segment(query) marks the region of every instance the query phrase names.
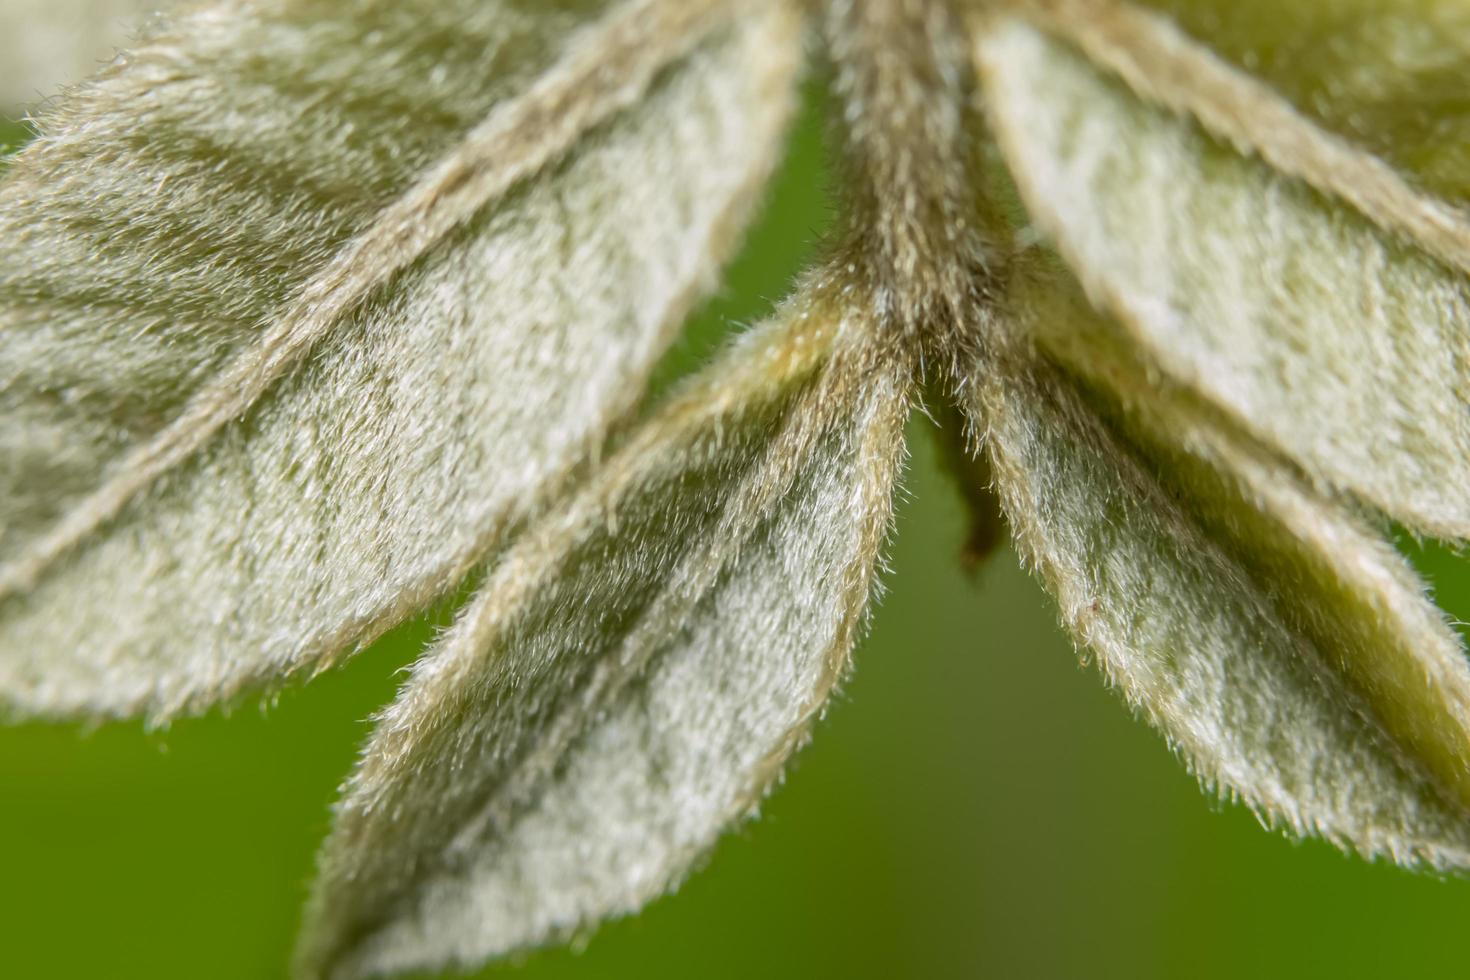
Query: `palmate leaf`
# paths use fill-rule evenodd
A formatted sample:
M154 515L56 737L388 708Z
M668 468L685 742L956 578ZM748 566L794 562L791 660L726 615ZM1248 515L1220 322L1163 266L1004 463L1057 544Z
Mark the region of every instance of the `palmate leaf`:
M297 967L304 976L345 977L476 963L633 910L678 881L727 823L756 805L840 678L876 575L912 389L922 374L984 434L988 456L962 474L995 484L1022 547L1060 601L1068 627L1205 781L1289 828L1413 865L1470 866L1470 671L1458 639L1374 523L1385 514L1437 535L1470 536L1469 234L1449 112L1393 112L1446 96L1464 20L1426 3L1367 6L1370 35L1333 13L1292 15L1329 52L1304 58L1262 4L1158 3L1168 16L1119 0L838 0L813 6L788 0L264 0L187 6L119 62L48 107L41 139L8 169L0 197L0 709L21 716L170 717L327 665L476 573L484 584L454 627L428 649L366 747L325 850ZM622 428L678 324L716 275L774 162L791 108L807 9L824 14L844 184L840 244L773 323L754 331L641 426ZM1009 189L1059 252L1023 248L1002 214Z
M1164 397L1145 369L1116 348L1090 344L1075 364L1089 373L1087 380L1021 344L977 368L974 413L984 432L997 487L1024 557L1034 564L1061 607L1064 622L1136 708L1166 735L1200 779L1297 835L1315 833L1365 854L1442 868L1470 866L1470 674L1460 642L1393 547L1345 508L1314 491L1292 467L1232 430L1228 423L1182 388ZM1021 283L1010 298L1026 332L1089 337L1106 328L1062 274Z
M136 32L146 15L172 5L172 0L6 0L0 7L0 115L19 114L20 110L54 94L61 85L82 80L113 59Z
M304 975L349 977L450 964L464 966L639 907L681 878L726 824L757 804L841 677L872 585L900 458L913 366L874 355L863 308L818 292L793 300L775 322L754 332L643 428L572 501L533 526L502 561L454 628L425 655L365 750L328 843L302 958Z
M1156 15L1113 0L1038 0L1015 4L1036 22L999 17L982 34L978 51L987 105L1009 165L1032 216L1055 240L1096 301L1115 313L1157 367L1226 411L1255 436L1300 461L1323 485L1347 490L1416 529L1450 538L1470 535L1470 288L1470 223L1461 212L1466 170L1456 167L1455 116L1428 110L1449 96L1445 78L1470 68L1470 21L1441 4L1294 4L1290 16L1267 15L1262 4L1167 4L1187 10L1260 78L1230 64ZM1313 57L1281 48L1288 36L1312 45ZM1377 11L1362 27L1354 17L1370 7Z
M49 113L41 140L18 158L0 191L0 684L0 695L18 714L173 715L330 661L443 593L597 444L611 421L639 397L646 374L730 250L777 156L801 53L800 20L782 5L660 1L223 3L190 11Z

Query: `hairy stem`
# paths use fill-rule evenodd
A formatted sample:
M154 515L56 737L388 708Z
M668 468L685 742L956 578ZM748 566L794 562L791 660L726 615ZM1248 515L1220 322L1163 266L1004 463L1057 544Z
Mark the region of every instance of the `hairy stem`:
M841 108L841 149L847 219L840 251L851 279L872 283L877 323L894 333L895 342L919 347L927 363L937 361L947 377L956 377L985 334L999 249L993 207L982 197L981 123L973 109L974 77L955 0L837 0L829 5L825 29Z

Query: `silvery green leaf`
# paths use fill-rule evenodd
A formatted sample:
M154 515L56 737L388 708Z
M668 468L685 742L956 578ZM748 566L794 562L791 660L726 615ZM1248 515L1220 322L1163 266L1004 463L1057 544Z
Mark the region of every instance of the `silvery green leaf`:
M20 156L0 189L0 635L0 694L19 714L165 715L200 708L257 684L323 666L452 587L599 442L611 421L636 401L652 365L729 252L778 154L801 53L801 23L783 4L655 1L374 0L348 5L226 3L195 8L49 113L43 138Z
M1039 0L1018 4L1043 26L1007 16L991 21L977 47L987 103L1000 144L1033 219L1051 235L1096 302L1113 312L1160 370L1221 408L1256 437L1298 461L1324 486L1346 490L1417 529L1452 538L1470 533L1470 290L1470 225L1458 209L1462 186L1446 176L1460 143L1449 115L1438 113L1448 73L1470 69L1458 40L1470 37L1465 16L1417 14L1426 4L1377 4L1396 30L1363 32L1339 5L1304 4L1274 21L1257 3L1190 5L1212 36L1239 39L1312 19L1300 42L1329 55L1295 58L1264 33L1255 55L1236 45L1242 64L1271 66L1258 78L1204 48L1160 16L1114 0ZM1396 98L1417 107L1394 127L1386 104Z
M912 369L868 350L866 316L821 294L795 299L775 322L753 333L649 422L565 507L552 511L515 544L451 631L423 657L397 700L383 715L349 787L326 850L301 963L304 975L343 978L451 965L459 968L638 908L679 881L726 825L755 807L843 674L872 586L898 468Z
M1137 0L1175 23L1190 47L1206 48L1236 72L1250 73L1294 111L1349 148L1364 151L1433 199L1458 207L1470 202L1470 144L1456 135L1470 127L1470 95L1463 84L1470 57L1470 8L1456 0L1343 0L1283 4L1267 0ZM1260 132L1248 138L1249 145L1287 139L1289 133ZM1238 126L1262 131L1273 119L1239 118Z
M1269 821L1298 835L1315 833L1364 854L1441 868L1470 866L1470 671L1461 644L1394 547L1344 506L1320 495L1288 464L1234 430L1229 421L1187 389L1167 386L1122 345L1097 342L1109 330L1077 290L1053 275L1020 286L1011 299L1027 334L1074 338L1060 343L1087 383L1038 354L1015 352L977 369L977 417L984 426L996 482L1021 549L1058 600L1065 623L1137 709L1164 733L1204 784L1241 799Z
M0 5L0 114L15 112L53 94L64 84L79 82L111 62L134 37L147 15L172 5L172 0L5 0Z

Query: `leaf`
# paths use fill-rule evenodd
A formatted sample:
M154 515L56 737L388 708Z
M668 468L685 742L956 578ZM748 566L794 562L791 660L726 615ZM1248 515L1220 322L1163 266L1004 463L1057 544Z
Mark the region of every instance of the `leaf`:
M756 805L841 678L872 586L900 458L912 367L871 355L867 320L820 289L744 341L642 429L576 498L526 532L451 631L424 657L370 740L325 850L301 963L304 976L352 977L442 966L468 967L494 954L542 942L609 916L630 913L678 882L727 824Z
M1294 470L1236 433L1185 389L1161 389L1126 349L1091 344L1087 387L1039 355L1014 352L978 368L977 421L983 421L997 486L1024 556L1038 568L1076 639L1095 652L1106 674L1169 740L1205 784L1240 797L1264 818L1297 834L1315 833L1364 854L1441 868L1470 866L1470 674L1460 642L1393 547L1341 506L1313 491ZM1021 286L1011 299L1025 331L1094 336L1085 299L1052 276Z
M20 156L0 196L0 546L0 689L20 714L167 715L200 709L256 685L323 666L451 588L599 442L611 421L636 402L652 365L731 249L776 159L801 53L800 23L781 3L741 6L739 18L715 2L374 2L341 8L304 5L203 7L59 107L44 140Z
M1249 72L1316 128L1377 159L1426 196L1457 207L1470 201L1470 146L1459 136L1470 123L1470 96L1463 83L1470 56L1470 9L1461 3L1436 0L1334 0L1330 3L1279 4L1270 0L1233 0L1229 5L1207 0L1138 0L1173 21L1194 46L1205 46L1230 69ZM1267 119L1243 117L1238 122L1257 131L1249 141L1260 144L1273 138Z
M1114 2L1060 0L1027 5L1046 9L1045 27L1087 50L1091 64L1070 44L1013 18L994 22L978 44L986 97L999 141L1032 217L1055 241L1096 302L1113 312L1161 371L1220 407L1253 435L1295 459L1326 486L1346 490L1421 531L1448 537L1470 536L1470 319L1470 227L1454 206L1421 187L1420 175L1373 155L1383 141L1349 142L1153 15ZM1352 113L1354 87L1410 83L1394 54L1363 51L1348 80L1332 73L1315 79L1317 87L1349 91L1342 112ZM1330 31L1313 43L1333 47ZM1438 57L1450 58L1448 37Z
M78 82L97 71L115 57L147 15L171 5L171 0L6 0L0 7L0 112L19 109L54 93L61 84Z

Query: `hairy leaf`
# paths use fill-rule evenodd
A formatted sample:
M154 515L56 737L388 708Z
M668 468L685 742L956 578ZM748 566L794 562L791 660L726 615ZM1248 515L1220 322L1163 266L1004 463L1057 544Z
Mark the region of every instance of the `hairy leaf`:
M1416 188L1420 176L1372 155L1382 141L1351 144L1149 13L1102 0L1038 2L1057 15L1043 20L1124 78L1121 83L1068 44L1017 20L999 20L984 35L978 48L992 120L1028 209L1078 272L1095 300L1114 312L1161 370L1224 409L1254 435L1298 460L1324 484L1349 491L1418 529L1445 536L1470 536L1470 298L1463 270L1470 267L1470 228L1448 203ZM1349 90L1366 78L1403 86L1412 70L1389 51L1374 59L1364 50ZM1169 108L1190 112L1205 128L1170 114ZM1329 71L1313 84L1336 85ZM1420 151L1435 138L1425 127ZM1331 34L1314 41L1331 48Z
M1105 673L1170 740L1206 784L1237 795L1263 816L1297 834L1316 833L1363 853L1444 868L1470 866L1470 674L1461 645L1410 569L1389 543L1345 509L1315 492L1292 468L1237 434L1185 389L1163 389L1125 349L1083 342L1071 350L1101 390L1090 391L1044 358L1014 352L981 368L976 413L984 422L997 485L1025 556L1038 567L1076 638L1097 654ZM1028 332L1090 337L1099 329L1084 299L1051 276L1021 288L1012 299Z
M842 675L872 584L900 458L911 368L867 357L864 321L821 298L796 300L773 325L758 330L652 420L565 508L551 513L518 542L456 626L424 657L367 746L327 847L302 965L307 976L349 977L448 964L462 966L637 908L678 881L724 827L758 802Z
M1138 0L1173 21L1197 45L1204 46L1237 71L1249 72L1314 125L1385 163L1414 186L1448 204L1470 204L1470 145L1460 136L1470 128L1470 94L1464 82L1470 63L1470 7L1458 0L1349 0L1284 4L1269 0ZM1268 120L1242 118L1239 125L1263 129ZM1272 139L1271 133L1251 137L1252 144Z
M730 248L776 157L800 55L800 23L779 4L743 6L737 18L713 0L374 2L220 5L193 11L55 109L43 140L20 157L0 192L0 593L0 691L21 713L166 714L198 708L263 681L321 665L398 620L451 585L598 442L612 418L635 402L651 366Z
M172 5L172 0L7 0L0 4L0 114L14 112L54 93L62 84L80 82L114 59L136 32L146 15Z

